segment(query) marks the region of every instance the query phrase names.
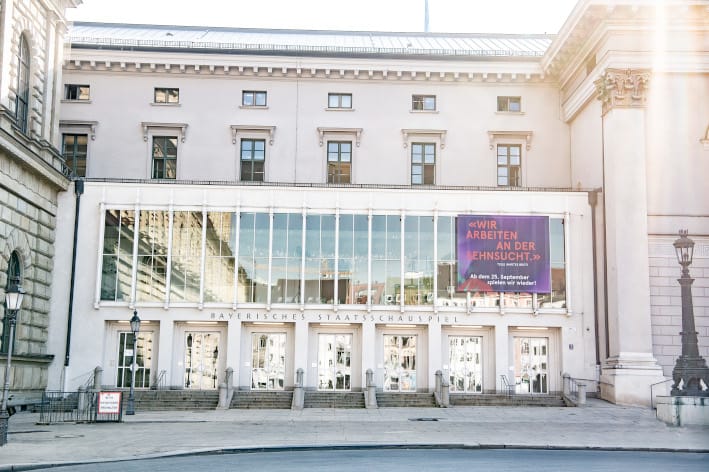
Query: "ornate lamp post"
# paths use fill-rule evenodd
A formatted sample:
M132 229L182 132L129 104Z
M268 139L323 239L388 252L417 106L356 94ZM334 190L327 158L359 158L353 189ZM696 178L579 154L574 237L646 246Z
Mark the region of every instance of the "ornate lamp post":
M141 321L137 314L137 310L134 310L133 316L130 321L131 330L133 334L133 356L131 368L131 381L129 395L126 412L126 415L135 415L134 404L135 400L134 395L135 373L137 365L136 361L137 357L137 339L140 329L140 325Z
M216 384L217 374L216 367L218 356L219 351L218 350L218 346L214 348L213 355L213 369L212 373L213 377L213 387L216 388Z
M681 277L678 281L681 287L682 313L682 329L681 333L682 353L676 362L673 372L673 382L671 396L709 396L709 389L702 390L701 381L709 387L709 369L704 358L699 355L697 334L695 327L691 289L694 279L689 276L689 267L692 263L694 243L688 236L688 230L679 230L680 238L673 243L675 248L678 261L682 268Z
M25 292L20 285L18 280L12 280L5 294L6 315L8 318L9 334L9 338L5 371L5 376L3 392L2 403L0 410L0 446L7 444L7 435L9 423L9 415L7 407L10 387L11 363L14 335L14 330L18 313L21 307L23 297Z

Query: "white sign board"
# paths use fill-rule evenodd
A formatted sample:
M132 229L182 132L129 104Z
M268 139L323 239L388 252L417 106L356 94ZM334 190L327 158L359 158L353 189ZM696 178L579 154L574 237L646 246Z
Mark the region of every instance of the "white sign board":
M98 405L97 414L116 414L120 413L121 401L122 392L99 392Z

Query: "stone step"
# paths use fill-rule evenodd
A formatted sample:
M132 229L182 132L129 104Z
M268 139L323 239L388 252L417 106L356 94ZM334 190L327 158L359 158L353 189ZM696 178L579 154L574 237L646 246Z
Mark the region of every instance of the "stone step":
M229 408L260 409L290 409L292 405L293 391L235 391Z
M395 393L377 392L376 395L378 407L436 407L435 399L432 393Z
M304 408L365 408L364 392L328 392L306 391L304 401Z
M487 394L483 395L479 394L450 394L450 404L453 406L529 406L552 407L566 407L565 403L560 395L508 395Z
M145 390L136 390L134 394L135 396L135 409L144 411L171 410L203 410L216 409L218 402L218 392L215 390L161 390L157 391ZM123 398L124 408L128 399L129 392L124 390Z

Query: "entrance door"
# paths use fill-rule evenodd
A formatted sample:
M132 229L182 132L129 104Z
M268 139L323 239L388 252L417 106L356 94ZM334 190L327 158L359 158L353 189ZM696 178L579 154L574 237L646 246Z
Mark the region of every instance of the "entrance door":
M481 359L482 337L478 336L449 336L449 370L450 392L459 393L482 393L482 370Z
M351 375L351 367L350 363L352 346L352 335L348 334L319 334L318 359L318 389L329 391L346 391L350 390Z
M134 388L150 388L150 371L152 363L153 341L152 332L138 333L137 344L135 382ZM119 332L118 355L118 365L116 386L120 388L129 388L132 381L131 370L133 359L133 340L134 336L132 332Z
M286 337L286 333L252 333L252 389L257 390L283 390L285 382Z
M514 337L515 374L516 392L521 393L545 394L549 393L548 388L548 338L544 337Z
M219 334L212 332L185 332L185 339L186 346L184 363L185 367L184 387L188 389L217 389L217 375Z
M416 392L416 346L417 336L413 335L384 335L384 391L395 392Z

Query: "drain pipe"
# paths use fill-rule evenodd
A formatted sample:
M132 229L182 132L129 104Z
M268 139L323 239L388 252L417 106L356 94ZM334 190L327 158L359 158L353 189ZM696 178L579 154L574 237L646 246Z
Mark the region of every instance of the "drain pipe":
M592 267L594 283L593 285L594 299L594 313L595 329L596 365L600 366L600 348L599 331L600 327L598 303L598 278L597 273L598 269L597 264L597 245L596 222L596 207L598 200L598 193L602 190L598 188L588 192L588 202L591 207L592 242L592 256L593 260Z
M72 323L73 307L76 268L77 248L80 202L80 198L84 191L84 183L83 179L78 179L74 181L75 185L75 215L73 241L72 256L69 296L67 322L67 327L65 349L64 369L68 368L70 361L70 350ZM66 383L66 376L64 380Z

